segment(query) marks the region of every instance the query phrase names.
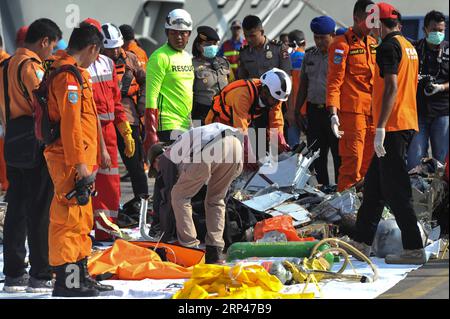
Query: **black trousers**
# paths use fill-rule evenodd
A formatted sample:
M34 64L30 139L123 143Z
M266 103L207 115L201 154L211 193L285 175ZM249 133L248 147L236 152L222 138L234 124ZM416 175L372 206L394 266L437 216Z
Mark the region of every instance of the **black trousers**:
M152 227L158 225L162 228L160 229L165 232L162 240L165 241L171 239L171 235L176 236L176 231L175 220L171 204L171 190L177 179L177 168L167 157L161 157L160 164L159 162L160 169L155 178L153 194L153 203L154 217L152 223ZM158 131L158 137L160 142L169 143L174 142L171 138L172 129L166 131Z
M26 273L25 263L26 250L25 243L27 237L28 239L29 253L29 259L31 267L29 274L32 278L50 280L51 275L48 257L48 242L49 210L53 195L53 185L44 159L41 165L35 168L29 169L24 169L7 166L7 176L10 184L5 199L8 204L4 228L4 265L3 272L6 276L13 277L18 277Z
M153 207L156 216L151 226L159 224L161 230L164 234L161 240L164 242L176 237L176 222L171 202L171 192L173 187L176 183L178 178L178 167L165 156L161 156L159 163L159 171L155 180Z
M417 225L417 220L412 203L412 190L406 164L405 157L410 143L415 131L410 130L406 131L387 132L384 144L386 155L379 159L375 154L365 177L363 200L362 205L358 211L355 235L355 240L359 242L364 242L371 246L385 205L389 206L401 231L403 246L404 249L418 249L423 248L423 245L419 229Z
M168 143L170 144L174 142L179 135L180 135L181 131L176 131L177 134L173 134L175 135L173 137L172 134L174 131L175 130L166 130L164 131L159 131L157 132L158 138L160 142Z
M145 173L143 158L143 147L138 126L132 125L132 136L135 141L135 154L131 157L127 157L124 152L125 152L125 146L124 141L118 130L116 128L118 146L119 152L121 156L123 162L130 175L131 182L133 191L135 198L139 198L140 195L144 194L148 194L148 188L147 177Z
M269 141L267 133L267 129L269 126L269 111L263 111L260 116L256 117L250 124L251 128L255 129L256 133L256 139L253 141L251 138L250 140L254 154L258 160L264 159L266 155L270 149ZM265 143L260 142L265 139Z
M315 140L316 142L311 148L314 152L320 149L320 157L313 163L317 176L317 180L319 184L330 185L328 170L327 168L328 164L328 154L330 150L333 158L335 180L337 183L338 177L338 173L341 161L340 160L338 149L338 140L331 130L331 123L329 117L329 113L324 105L323 107L315 104L307 103L307 110L308 123L307 142L310 146Z
M211 107L211 105L207 105L198 103L194 103L193 106L191 114L192 120L202 121L200 122L202 123L200 124L205 125L205 119Z

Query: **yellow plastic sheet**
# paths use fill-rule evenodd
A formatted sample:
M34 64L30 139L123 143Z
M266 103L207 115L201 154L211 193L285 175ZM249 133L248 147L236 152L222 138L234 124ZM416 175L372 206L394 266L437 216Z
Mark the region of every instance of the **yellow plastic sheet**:
M218 298L223 299L227 298L234 299L309 299L314 297L314 293L283 294L278 292L283 288L283 284L274 276L268 273L262 266L256 265L248 265L238 264L232 267L219 265L202 264L194 266L191 279L185 283L184 287L173 296L173 299L207 299Z

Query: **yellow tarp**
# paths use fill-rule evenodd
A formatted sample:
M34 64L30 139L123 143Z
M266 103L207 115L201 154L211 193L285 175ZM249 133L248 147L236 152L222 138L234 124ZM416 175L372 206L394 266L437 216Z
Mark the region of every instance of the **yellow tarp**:
M184 287L173 296L174 299L194 299L217 298L250 299L267 299L280 298L299 299L313 298L315 293L295 294L282 294L278 292L283 288L283 284L274 276L268 273L262 266L256 265L246 265L238 264L232 267L228 266L202 264L194 266L191 279L185 283Z

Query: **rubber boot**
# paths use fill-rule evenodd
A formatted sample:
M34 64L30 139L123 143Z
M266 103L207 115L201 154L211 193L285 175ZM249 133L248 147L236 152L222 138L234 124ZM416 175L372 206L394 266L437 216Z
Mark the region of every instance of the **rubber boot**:
M59 266L53 268L56 275L56 279L52 295L54 297L95 297L99 295L99 291L92 287L87 286L83 277L83 272L78 263L70 263Z
M114 287L110 285L105 285L98 282L93 278L90 276L87 265L87 258L84 258L78 262L81 266L84 279L85 285L91 288L94 288L100 292L109 291L113 291Z
M222 247L212 246L206 246L205 261L206 264L212 264L223 263L225 259L225 257L222 253L223 249Z

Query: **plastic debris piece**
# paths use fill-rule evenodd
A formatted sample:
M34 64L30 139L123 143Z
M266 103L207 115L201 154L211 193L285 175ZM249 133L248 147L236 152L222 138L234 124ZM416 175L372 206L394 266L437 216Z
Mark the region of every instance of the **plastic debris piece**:
M341 193L337 193L333 195L327 195L324 201L311 210L311 214L312 214L314 218L319 218L326 221L331 222L335 222L340 220L343 215L350 214L355 214L359 208L361 204L359 199L354 188L352 188Z
M265 195L254 197L253 199L241 202L246 206L260 212L264 212L272 208L277 206L290 199L295 197L297 195L285 193L281 191L277 191Z
M275 210L287 215L291 216L294 220L302 223L306 223L311 221L310 216L309 218L310 213L303 207L295 203L288 203L280 205L274 208Z
M263 237L260 239L256 240L256 242L287 242L287 238L285 234L278 231L270 231L266 233L265 233Z

